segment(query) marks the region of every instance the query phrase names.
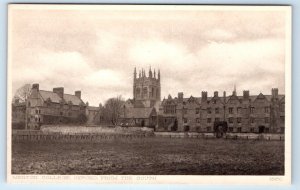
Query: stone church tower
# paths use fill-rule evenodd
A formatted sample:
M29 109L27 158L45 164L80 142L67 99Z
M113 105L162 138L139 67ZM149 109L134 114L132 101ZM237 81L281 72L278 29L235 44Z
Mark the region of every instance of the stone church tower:
M148 72L148 76L146 76L146 73L144 69L140 70L138 76L137 75L136 67L134 70L133 92L133 97L135 102L137 103L141 103L146 107L152 107L159 103L161 99L161 92L160 77L160 73L159 69L156 77L156 75L155 69L152 73L151 66Z

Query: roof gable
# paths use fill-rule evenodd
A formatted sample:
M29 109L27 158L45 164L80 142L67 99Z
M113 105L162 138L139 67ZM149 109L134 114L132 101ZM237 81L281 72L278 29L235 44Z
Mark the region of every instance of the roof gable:
M78 96L68 94L64 94L64 99L67 103L70 102L74 105L79 105L84 103L82 100L77 97Z
M61 103L62 99L63 100L67 103L72 103L74 105L79 105L84 104L82 100L76 96L75 95L65 94L63 95L63 99L57 94L51 91L39 90L39 93L43 100L46 101L50 101L54 103Z
M143 118L145 119L150 117L151 115L156 113L155 109L153 107L151 108L125 108L123 118Z
M62 100L56 93L49 91L39 90L39 93L42 98L44 101L49 100L52 102L56 103L60 103L61 99Z

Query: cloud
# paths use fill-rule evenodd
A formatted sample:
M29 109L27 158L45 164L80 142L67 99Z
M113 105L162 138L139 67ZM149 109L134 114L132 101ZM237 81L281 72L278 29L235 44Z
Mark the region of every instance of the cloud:
M231 92L236 83L240 94L243 89L249 89L251 93L263 92L269 94L272 87L278 87L280 92L284 92L285 30L285 13L280 11L158 11L139 11L138 15L131 11L97 11L46 10L41 11L25 10L14 10L10 33L12 38L11 49L13 91L25 83L39 82L42 89L49 90L57 86L65 86L65 91L71 93L78 89L82 89L82 97L92 105L96 105L113 96L122 95L126 98L132 98L133 69L135 65L139 69L143 68L147 70L150 66L161 71L162 97L171 94L174 98L180 90L186 95L200 96L202 90L206 90L210 95L214 90Z

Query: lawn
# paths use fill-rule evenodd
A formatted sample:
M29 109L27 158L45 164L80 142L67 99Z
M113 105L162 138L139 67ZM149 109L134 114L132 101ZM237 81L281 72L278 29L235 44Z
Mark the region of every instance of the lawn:
M192 175L284 175L284 141L278 141L238 140L214 139L172 139L160 137L154 137L152 138L124 139L104 139L97 143L87 142L72 143L54 142L33 142L19 143L13 142L12 147L12 174L81 174L85 175L92 174L96 175L111 174L119 174L124 175L128 174L137 175L151 174L156 175L183 175L187 174Z

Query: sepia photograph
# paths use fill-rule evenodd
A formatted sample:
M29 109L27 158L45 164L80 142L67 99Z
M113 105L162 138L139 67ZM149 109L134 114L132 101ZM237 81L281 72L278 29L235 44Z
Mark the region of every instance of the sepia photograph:
M78 5L56 4L9 4L8 9L8 29L7 160L7 179L13 183L55 183L59 182L82 183L192 183L289 184L291 180L291 6L233 6L175 5Z

